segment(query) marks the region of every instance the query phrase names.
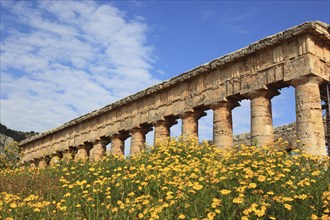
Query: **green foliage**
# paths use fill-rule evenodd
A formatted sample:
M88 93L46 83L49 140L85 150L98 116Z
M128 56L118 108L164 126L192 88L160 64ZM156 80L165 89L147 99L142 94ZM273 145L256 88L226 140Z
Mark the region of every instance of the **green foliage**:
M18 142L23 140L38 133L37 133L33 131L27 132L18 131L10 129L9 129L4 125L0 123L0 134L3 134L14 139L15 141L19 141Z
M0 219L12 218L17 219L243 219L328 219L330 206L330 180L329 157L320 157L302 154L298 151L294 150L297 155L291 156L283 151L268 147L251 147L243 146L226 151L222 151L207 144L197 144L192 141L180 142L171 139L168 143L153 147L149 151L127 159L110 155L97 164L83 163L58 164L56 167L43 170L33 169L0 170Z
M9 168L15 168L17 165L20 159L20 149L18 143L19 142L14 141L5 146L2 152L0 152L0 169Z

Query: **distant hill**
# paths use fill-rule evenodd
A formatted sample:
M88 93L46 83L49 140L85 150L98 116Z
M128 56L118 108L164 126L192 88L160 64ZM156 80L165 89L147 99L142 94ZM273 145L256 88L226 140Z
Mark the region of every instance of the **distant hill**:
M33 131L27 132L25 132L13 130L8 128L4 125L0 123L0 149L3 149L4 146L13 141L17 141L18 142L23 140L27 138L36 134L38 133Z

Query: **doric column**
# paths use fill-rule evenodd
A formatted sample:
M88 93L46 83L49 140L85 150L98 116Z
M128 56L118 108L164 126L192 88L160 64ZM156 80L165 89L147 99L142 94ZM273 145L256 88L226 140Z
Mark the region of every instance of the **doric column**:
M155 145L160 142L165 141L169 136L170 138L170 127L177 123L177 121L173 118L165 118L162 120L160 120L155 123L154 124L155 131L154 132L154 145Z
M328 156L330 156L330 151L329 147L330 143L330 114L328 106L330 101L329 99L327 103L326 101L326 113L325 126L324 124L325 128L325 138L326 142L325 140L327 147L328 145Z
M62 160L66 162L67 162L71 161L73 157L72 152L72 150L71 149L67 149L63 151L63 156Z
M90 152L90 161L92 162L96 162L101 161L104 156L105 156L106 146L106 142L104 140L98 139L100 140L95 140L92 144L93 147L92 148Z
M291 84L295 87L296 107L296 114L297 134L297 138L300 142L296 145L299 147L306 153L321 155L326 155L324 128L322 117L321 101L320 94L319 85L322 81L322 79L318 77L314 76L306 76L298 79L293 80Z
M36 163L38 162L35 160L34 160L30 162L29 168L31 169L35 169L37 167Z
M52 166L55 166L58 162L59 164L60 158L60 153L56 153L52 155L50 160L50 164L49 162L50 166L54 167Z
M281 93L276 90L258 90L249 93L248 96L250 98L251 102L251 145L256 144L260 146L271 144L274 142L274 138L272 120L271 98Z
M130 156L134 155L141 151L145 146L145 136L148 131L150 131L151 130L146 127L138 127L140 128L135 128L131 129L131 141L130 152Z
M202 117L206 115L207 114L203 111L196 110L192 111L191 111L180 114L180 118L182 119L182 136L185 140L186 139L192 138L197 140L198 142L198 120Z
M221 101L223 102L216 103L210 106L213 110L213 139L214 143L217 147L218 148L223 148L232 147L233 145L233 138L232 113L232 109L241 105L236 101Z
M89 151L90 147L86 144L81 144L77 146L77 150L78 149L76 156L75 154L75 159L76 163L78 161L86 161L88 158Z
M43 158L39 158L38 164L38 168L41 169L45 169L47 166L47 162L45 157L41 157Z
M111 146L110 153L114 155L124 155L125 144L125 140L127 139L129 135L128 134L118 133L119 134L114 134L111 138Z

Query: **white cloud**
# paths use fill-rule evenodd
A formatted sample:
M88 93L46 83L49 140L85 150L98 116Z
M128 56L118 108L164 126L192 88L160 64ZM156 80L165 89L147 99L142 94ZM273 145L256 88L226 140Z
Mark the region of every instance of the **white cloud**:
M244 11L239 11L239 9L238 8L232 9L225 9L222 7L212 7L210 6L201 10L199 14L200 21L204 23L208 23L211 21L215 23L227 31L229 31L232 33L241 35L250 33L250 31L247 25L246 24L250 19L250 18L255 16L258 12L258 8L254 6L254 4L250 4L249 8L243 7L242 7ZM260 3L255 3L255 4L259 4Z
M31 2L21 1L8 3L1 2L2 12L2 19L1 28L4 32L1 44L1 122L12 129L43 131L57 126L80 115L84 114L138 91L158 82L150 73L153 61L152 47L147 44L148 25L141 19L128 19L124 13L110 4L99 4L93 1L66 1L65 3L58 1L49 1Z

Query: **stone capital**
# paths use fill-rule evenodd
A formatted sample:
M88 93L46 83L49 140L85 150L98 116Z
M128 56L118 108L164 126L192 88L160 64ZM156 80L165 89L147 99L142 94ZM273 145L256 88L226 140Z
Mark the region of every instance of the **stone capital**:
M150 126L144 125L140 125L142 126L132 128L130 131L131 135L132 134L139 132L140 132L145 135L147 133L150 131L152 131L152 127Z
M275 96L279 95L281 93L277 90L269 89L259 89L261 90L256 90L248 93L247 96L250 99L258 98L259 97L263 97L268 99L272 99Z
M79 144L77 147L78 151L79 149L83 149L90 150L92 148L92 144L89 142L84 142L84 144Z
M229 101L223 101L217 102L213 104L210 105L212 106L210 106L212 110L217 110L215 109L223 108L223 107L228 109L231 110L235 108L236 107L240 106L239 102L237 101L231 100L227 100Z
M85 147L85 145L84 144L80 144L75 147L79 150L80 149L84 149Z
M101 139L96 139L90 142L92 143L90 144L94 145L92 146L100 144L105 146L106 145L110 142L110 139L106 138L107 139L103 138L99 138Z
M46 160L46 157L48 156L42 156L34 159L38 161L38 162L42 160Z
M180 114L179 117L182 119L189 118L187 117L192 117L196 119L197 120L201 118L202 117L207 115L204 111L198 110L190 110L192 111L188 111Z
M117 138L123 141L125 141L128 137L129 139L130 135L129 132L116 132L118 133L113 133L115 134L111 135L110 139L112 140Z
M64 149L62 152L63 154L68 153L72 153L73 152L73 148L71 147L67 148L69 149Z
M63 152L58 150L52 153L51 154L50 156L52 157L56 156L61 157L62 153Z
M310 83L319 85L325 80L320 77L316 76L302 76L304 77L297 78L292 80L290 84L294 87L296 87L302 85L308 84Z
M174 118L164 118L162 119L157 121L153 123L153 126L158 127L156 126L161 126L170 127L178 123L176 119Z

